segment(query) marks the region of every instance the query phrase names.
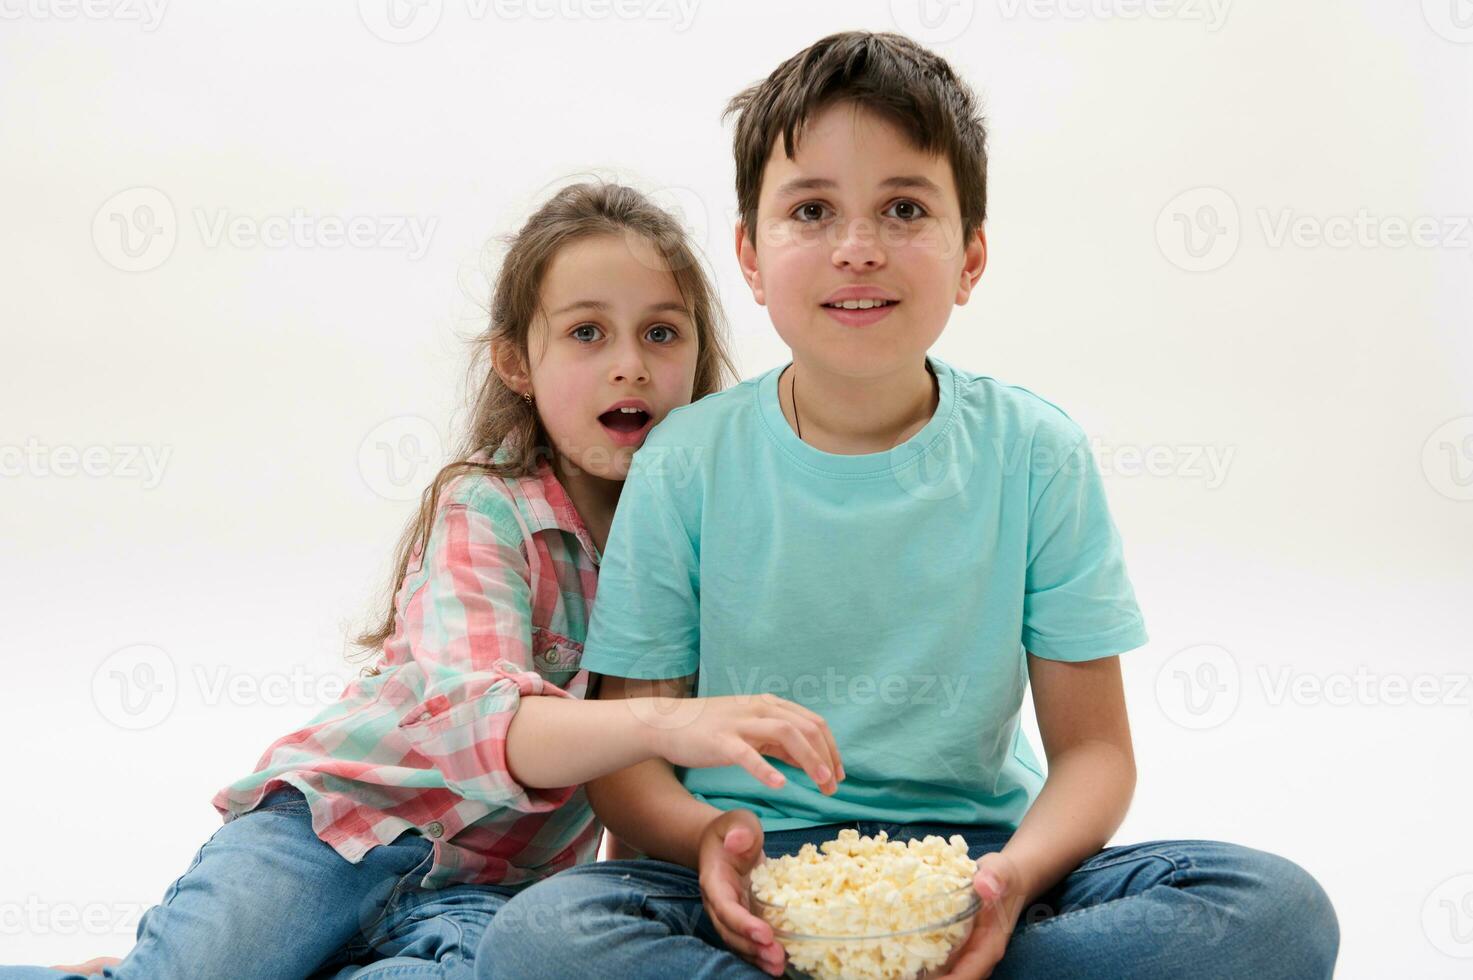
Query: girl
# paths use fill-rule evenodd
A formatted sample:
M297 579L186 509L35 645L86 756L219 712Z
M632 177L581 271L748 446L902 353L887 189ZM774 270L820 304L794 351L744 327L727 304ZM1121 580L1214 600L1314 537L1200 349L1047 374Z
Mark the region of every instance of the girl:
M380 661L312 722L271 745L253 773L221 789L213 801L225 822L139 924L136 945L126 958L85 963L92 975L126 980L470 977L477 943L496 910L523 886L594 857L601 830L578 783L654 757L688 768L740 764L768 781L775 773L763 753L799 766L830 793L839 761L825 725L808 709L775 699L711 698L694 710L662 700L585 702L590 676L578 667L604 543L631 457L652 427L673 410L718 389L732 373L712 289L675 222L638 192L615 184L579 184L556 193L513 238L495 288L489 328L478 340L479 363L487 364L459 460L437 474L399 548L393 598L379 627L358 638ZM47 967L0 967L2 980L59 976Z

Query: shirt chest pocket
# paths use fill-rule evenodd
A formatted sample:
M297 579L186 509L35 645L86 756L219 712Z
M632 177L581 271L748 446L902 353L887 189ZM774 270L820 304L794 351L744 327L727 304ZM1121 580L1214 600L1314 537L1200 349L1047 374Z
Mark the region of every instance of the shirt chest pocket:
M583 644L555 631L541 627L534 627L532 633L532 657L534 669L541 675L558 686L562 686L579 671L583 652Z

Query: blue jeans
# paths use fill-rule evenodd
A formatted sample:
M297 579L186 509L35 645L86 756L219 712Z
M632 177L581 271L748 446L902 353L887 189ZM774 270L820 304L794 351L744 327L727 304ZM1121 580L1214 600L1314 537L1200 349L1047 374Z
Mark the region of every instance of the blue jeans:
M472 959L487 923L519 888L467 884L427 890L417 884L430 868L432 843L410 830L390 844L372 848L357 865L346 860L314 834L307 802L297 789L286 786L269 793L258 808L223 825L199 850L188 870L168 888L161 903L141 916L134 948L121 963L92 976L115 980L343 980L347 978L473 978ZM0 966L0 980L82 980L81 976L37 966Z
M1111 847L1091 857L1022 912L992 980L1053 980L1069 978L1312 980L1331 977L1340 939L1335 911L1321 886L1300 866L1270 853L1216 841L1176 840ZM479 980L550 977L752 979L768 976L727 950L703 908L696 872L675 864L646 860L605 862L572 868L530 887L513 899L485 932L475 968ZM967 840L972 858L1001 849L1011 836L1009 829L928 824L895 825L866 822L766 834L763 849L771 856L796 852L803 843L831 840L844 825L871 836L883 828L893 839L959 833Z

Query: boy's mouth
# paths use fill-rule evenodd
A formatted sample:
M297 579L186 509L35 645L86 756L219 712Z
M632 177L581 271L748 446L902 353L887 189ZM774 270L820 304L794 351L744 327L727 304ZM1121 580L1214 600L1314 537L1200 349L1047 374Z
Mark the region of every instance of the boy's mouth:
M898 305L899 300L869 299L860 299L858 300L847 300L821 304L823 306L831 309L860 310Z

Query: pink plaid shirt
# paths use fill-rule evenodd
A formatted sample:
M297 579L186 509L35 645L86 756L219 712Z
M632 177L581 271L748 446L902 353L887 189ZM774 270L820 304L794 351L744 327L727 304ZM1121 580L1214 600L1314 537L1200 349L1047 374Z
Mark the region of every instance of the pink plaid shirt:
M253 809L268 792L288 782L309 801L315 833L351 863L410 829L433 841L433 866L421 881L426 889L456 883L520 884L594 859L601 830L581 788L530 789L512 780L506 758L506 733L522 696L543 695L582 698L587 692L588 672L579 668L601 556L550 465L543 458L534 477L506 480L474 473L446 485L422 561L412 563L396 597L396 630L384 644L381 673L356 680L333 706L266 749L254 773L218 791L212 802L226 822Z

